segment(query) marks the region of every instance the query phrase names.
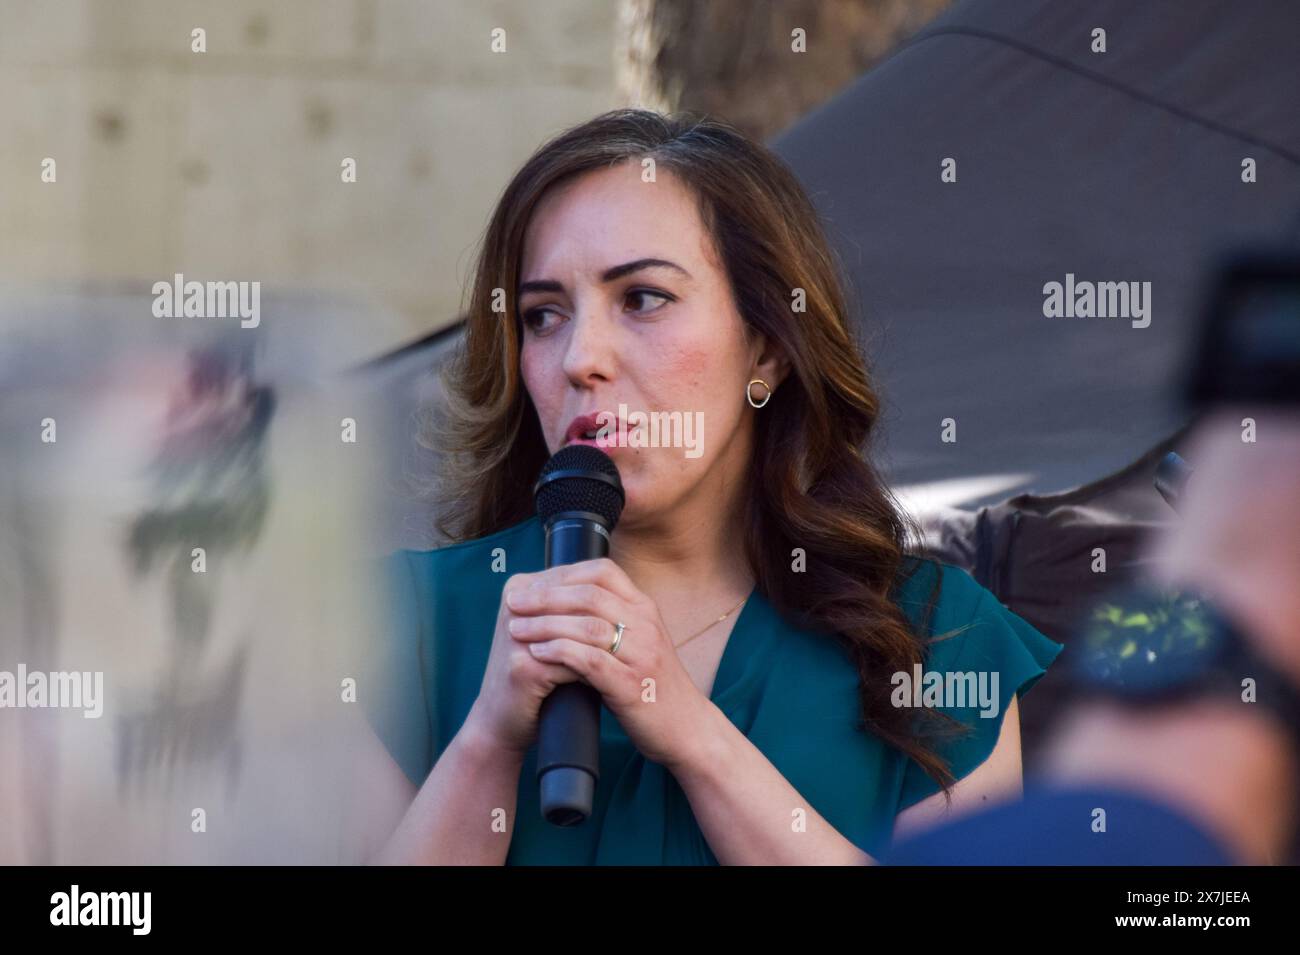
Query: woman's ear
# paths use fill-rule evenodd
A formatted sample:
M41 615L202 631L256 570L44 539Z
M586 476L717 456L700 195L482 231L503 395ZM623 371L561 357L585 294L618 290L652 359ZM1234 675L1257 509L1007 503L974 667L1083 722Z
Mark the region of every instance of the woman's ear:
M790 364L785 352L778 343L759 333L756 344L758 352L755 362L753 377L763 379L774 392L790 371Z

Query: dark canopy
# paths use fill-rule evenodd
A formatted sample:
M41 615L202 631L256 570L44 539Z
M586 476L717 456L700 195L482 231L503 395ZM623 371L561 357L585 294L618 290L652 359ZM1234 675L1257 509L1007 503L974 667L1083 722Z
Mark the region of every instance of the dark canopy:
M1300 37L1294 4L1286 2L1043 1L961 3L878 67L777 139L773 147L794 167L828 221L859 298L869 354L888 407L886 461L891 478L901 484L1010 473L1032 475L1009 488L1058 492L1120 469L1175 430L1183 417L1169 399L1199 313L1207 269L1223 248L1245 241L1275 241L1295 232L1300 205ZM1142 329L1121 318L1045 318L1043 286L1077 280L1151 282L1150 325ZM957 443L940 443L940 421L957 421ZM941 182L941 161L956 159L957 182ZM1105 29L1106 53L1092 53L1094 27ZM1256 182L1241 181L1245 158L1255 160Z

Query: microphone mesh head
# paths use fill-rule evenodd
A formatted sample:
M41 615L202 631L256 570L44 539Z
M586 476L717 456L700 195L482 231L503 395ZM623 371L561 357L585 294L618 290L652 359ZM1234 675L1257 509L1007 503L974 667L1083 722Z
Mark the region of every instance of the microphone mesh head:
M624 504L624 495L616 466L609 456L601 450L590 445L574 444L563 447L550 458L543 468L535 489L537 512L544 525L561 512L580 511L594 513L600 517L608 531L613 531Z

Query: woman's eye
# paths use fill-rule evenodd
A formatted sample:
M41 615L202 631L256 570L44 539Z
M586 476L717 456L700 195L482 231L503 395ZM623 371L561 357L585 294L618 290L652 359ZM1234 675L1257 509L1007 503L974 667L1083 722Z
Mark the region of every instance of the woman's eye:
M550 308L538 307L525 312L522 317L523 324L531 331L538 334L545 334L550 330L550 326L544 326L545 316L554 314Z
M629 302L633 300L639 300L643 303L648 299L660 299L659 303L632 309L634 311L649 311L659 307L663 304L674 300L673 296L660 292L648 289L635 289L627 292L627 299Z

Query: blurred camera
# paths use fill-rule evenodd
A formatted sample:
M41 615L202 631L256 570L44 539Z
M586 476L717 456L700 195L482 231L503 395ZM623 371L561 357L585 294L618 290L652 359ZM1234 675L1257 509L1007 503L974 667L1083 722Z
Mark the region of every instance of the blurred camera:
M1184 396L1193 409L1202 410L1214 405L1247 403L1291 406L1300 403L1300 255L1277 253L1248 253L1233 258L1220 270L1210 293Z

